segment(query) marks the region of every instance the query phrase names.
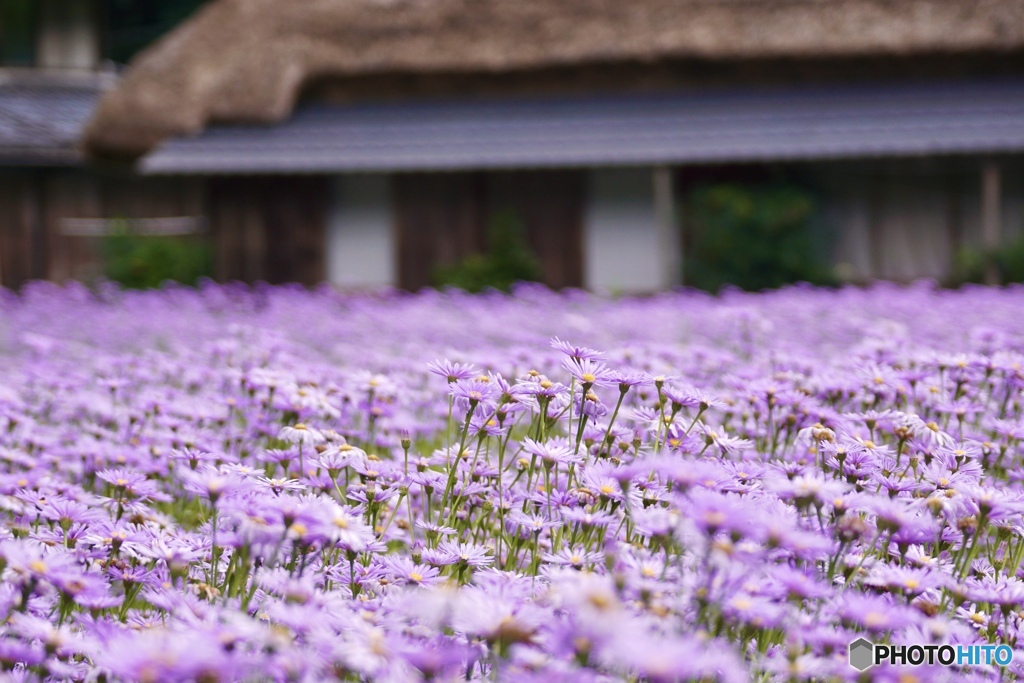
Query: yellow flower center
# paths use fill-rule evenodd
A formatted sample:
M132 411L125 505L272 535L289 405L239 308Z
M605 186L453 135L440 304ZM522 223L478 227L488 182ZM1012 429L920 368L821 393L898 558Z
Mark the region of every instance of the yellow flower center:
M865 616L864 622L867 627L876 627L885 625L888 621L887 617L884 613L872 611Z
M710 511L704 515L704 521L708 524L714 526L721 526L726 520L725 514L720 511Z

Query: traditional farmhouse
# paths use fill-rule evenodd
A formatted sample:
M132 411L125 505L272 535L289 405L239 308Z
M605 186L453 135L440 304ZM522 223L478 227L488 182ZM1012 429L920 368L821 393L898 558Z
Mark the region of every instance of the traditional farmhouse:
M83 148L96 163L130 162L157 195L177 193L179 206L131 207L130 220L173 219L202 224L213 243L217 278L416 288L430 284L437 269L483 249L496 216L512 213L521 220L548 284L628 291L651 290L687 281L681 265L689 237L683 196L702 181L786 176L803 182L821 198L820 229L828 234L829 263L848 279L944 277L962 244L992 247L1024 231L1024 6L1019 0L516 0L215 0L134 60L117 86L105 92L84 135ZM64 223L93 228L114 217L94 203ZM75 274L51 268L53 278Z

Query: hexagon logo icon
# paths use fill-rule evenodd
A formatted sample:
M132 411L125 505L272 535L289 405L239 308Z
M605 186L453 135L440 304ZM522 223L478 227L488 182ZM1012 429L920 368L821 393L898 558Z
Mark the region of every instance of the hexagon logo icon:
M872 643L866 639L862 637L849 644L849 664L859 671L864 671L873 666L873 652L874 648Z

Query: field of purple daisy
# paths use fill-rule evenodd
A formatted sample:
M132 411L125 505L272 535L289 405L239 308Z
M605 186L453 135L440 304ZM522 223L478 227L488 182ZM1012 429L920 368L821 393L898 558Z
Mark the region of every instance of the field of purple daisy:
M926 284L833 290L793 287L765 294L687 292L619 299L521 285L513 295L444 293L348 295L325 289L224 286L140 292L36 284L0 299L0 681L511 681L1009 681L1024 677L1018 638L1024 628L1024 448L1024 288L941 290ZM881 663L863 672L849 664L848 645L862 636L876 645L1001 645L1004 661Z

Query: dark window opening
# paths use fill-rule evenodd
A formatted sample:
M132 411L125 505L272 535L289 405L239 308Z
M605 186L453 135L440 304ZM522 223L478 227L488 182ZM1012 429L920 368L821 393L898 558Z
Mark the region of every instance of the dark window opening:
M104 4L104 20L105 30L103 54L105 58L120 64L125 64L137 53L174 28L201 7L208 0L107 0Z
M15 67L28 67L34 64L35 58L37 14L35 0L1 0L0 5L0 66Z

